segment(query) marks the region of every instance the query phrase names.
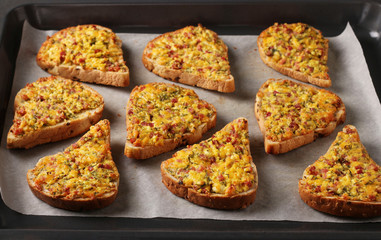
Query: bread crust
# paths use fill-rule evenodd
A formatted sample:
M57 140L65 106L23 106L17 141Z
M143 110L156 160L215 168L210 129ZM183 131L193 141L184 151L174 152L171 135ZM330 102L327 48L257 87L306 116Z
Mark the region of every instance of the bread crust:
M304 177L309 175L307 169L309 169L311 165L305 169L303 173L303 177L299 181L298 188L301 199L308 205L314 209L319 211L337 216L345 217L364 218L369 218L374 217L381 216L381 202L377 202L357 201L340 199L332 196L323 196L315 194L307 190L306 185L304 182ZM354 126L348 125L350 129L357 132L356 128ZM346 132L346 128L344 128L344 132ZM332 143L331 148L334 143ZM361 144L365 148L365 147Z
M165 168L164 162L162 162L161 167L162 182L167 188L171 192L175 195L198 205L206 207L215 209L228 210L233 210L238 209L245 208L252 204L255 200L257 190L258 186L258 174L257 169L252 159L251 160L251 166L255 175L255 183L248 191L241 193L229 196L222 194L211 194L201 193L197 191L190 187L185 186L177 179L170 174ZM244 147L248 149L248 153L251 157L250 147L249 143Z
M256 96L255 105L254 110L256 118L264 139L264 144L266 153L273 154L278 154L285 153L302 146L308 144L312 142L317 138L323 136L327 136L331 134L337 126L345 121L346 115L346 111L345 106L342 102L339 109L335 114L335 120L329 123L326 128L317 128L313 131L311 131L305 135L297 136L287 140L276 142L272 141L266 137L266 131L264 123L264 118L265 118L260 110L261 102L262 100L258 93L268 86L270 82L275 81L285 81L281 79L269 79L261 86ZM315 87L300 83L294 83L309 88L318 89Z
M271 57L266 55L265 52L264 48L262 46L263 39L266 33L266 32L269 28L263 31L262 31L260 35L258 36L257 41L258 51L260 55L260 57L265 64L277 71L283 74L304 82L313 84L322 87L330 87L331 85L331 78L327 79L315 78L311 76L303 74L303 73L295 70L291 68L284 67L284 66L273 61ZM324 47L324 54L328 56L328 46L329 48L328 42L327 42ZM315 31L320 33L320 31L315 28L311 26L309 27Z
M252 204L255 200L258 183L258 176L256 166L252 163L253 170L256 176L255 180L256 184L249 191L242 193L230 196L226 196L221 194L206 194L200 193L191 188L185 186L179 183L179 180L170 175L164 168L162 163L161 168L162 181L169 191L171 191L175 195L198 205L206 207L215 209L228 210L233 210L238 209L245 208Z
M302 180L299 180L299 193L302 200L308 205L316 210L338 216L346 217L365 218L369 218L379 216L381 215L381 202L366 202L345 200L339 199L332 197L326 197L320 196L313 194L308 191L303 187Z
M103 97L97 92L89 86L83 85L84 88L90 91L95 95L99 96L102 100L102 104L98 108L80 113L76 119L68 120L55 125L42 128L38 131L27 133L22 136L16 136L10 129L7 135L7 148L11 149L14 148L23 148L28 149L41 144L58 141L70 138L78 135L88 130L91 126L99 121L103 113L104 107ZM21 89L16 95L14 103L14 109L16 110L23 102Z
M176 140L172 139L168 139L164 140L164 144L159 146L147 145L149 146L139 147L135 146L128 141L126 141L125 148L125 155L130 158L139 159L145 159L153 157L163 153L168 152L182 145L189 144L193 144L201 140L203 134L216 125L216 115L214 115L207 124L201 124L193 134L189 133L183 135L182 139ZM128 119L126 124L129 125Z
M52 62L50 62L46 59L44 59L42 50L43 50L45 46L49 44L49 42L45 41L39 51L36 57L36 61L39 67L53 75L59 76L70 79L84 82L115 86L118 87L125 87L129 85L129 70L127 66L127 72L118 72L95 70L97 69L90 70L86 70L79 66L60 64L62 65L57 65ZM55 37L58 33L68 31L77 27L68 27L68 28L61 30L53 35L51 38ZM116 43L119 48L122 48L122 42L116 34ZM112 32L112 30L103 26L95 25L100 29ZM94 25L81 25L85 27Z
M152 145L148 145L143 147L139 147L135 146L130 142L126 140L124 153L127 157L137 159L145 159L153 157L163 153L168 152L182 145L189 144L193 144L201 140L203 134L216 125L217 111L213 105L209 104L215 114L211 117L207 123L202 124L198 127L194 133L187 133L182 136L182 138L177 140L173 139L165 139L163 145L156 146ZM129 109L131 109L131 101L128 101L126 109L126 116L127 116ZM126 125L127 127L131 124L128 117L126 117ZM138 97L132 92L130 98ZM206 101L199 99L201 103L206 103Z
M33 173L33 169L29 169L27 173L27 180L29 187L34 195L41 200L54 207L55 207L72 211L85 211L98 209L103 208L111 204L116 198L118 192L119 182L119 176L115 184L115 189L107 193L100 197L78 198L73 199L69 199L64 197L59 197L51 195L48 191L40 190L34 182L35 175ZM110 146L110 135L107 135L106 140L106 145ZM115 165L112 167L114 172L118 172L118 171ZM112 159L110 150L107 157ZM101 120L106 122L109 126L108 120ZM39 160L39 162L43 160L43 158Z
M35 196L41 200L54 207L68 210L73 211L85 211L98 209L103 208L113 203L116 198L118 192L117 190L111 193L105 195L100 198L86 199L88 198L79 198L72 200L52 196L49 194L36 188L32 180L34 176L30 169L27 173L27 181L30 189ZM117 182L117 189L119 185L119 181Z
M179 29L175 31L163 34L155 38L148 43L143 52L142 61L144 66L150 71L154 73L159 76L172 81L177 82L210 90L216 90L220 92L224 92L229 93L235 91L235 86L234 77L230 74L228 78L224 80L216 81L210 80L203 77L185 72L181 70L168 68L163 66L152 60L149 56L149 46L156 41L161 38L163 38L173 33L175 34L180 32L184 29ZM224 48L228 51L228 47L224 44ZM214 31L213 33L217 38L217 35Z

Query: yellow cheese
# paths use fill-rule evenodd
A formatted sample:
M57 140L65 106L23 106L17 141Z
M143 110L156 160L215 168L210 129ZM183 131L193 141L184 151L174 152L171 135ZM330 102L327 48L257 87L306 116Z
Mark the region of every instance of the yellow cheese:
M29 84L18 93L22 98L22 102L15 112L14 124L10 130L16 135L21 135L35 131L37 131L44 127L55 125L62 122L75 119L79 113L89 110L97 108L103 104L103 98L99 95L85 88L81 83L70 80L52 76L45 78L41 78L35 82Z
M181 70L204 78L216 81L225 80L230 74L230 68L228 60L228 54L226 45L223 42L215 33L199 25L199 27L189 26L177 31L169 33L160 38L155 40L152 44L147 47L151 50L148 56L159 64L175 70Z
M249 143L247 127L247 120L240 119L229 124L222 130L214 134L212 138L201 142L178 152L170 159L164 162L164 168L179 181L180 184L192 188L201 193L216 193L230 196L239 193L245 192L252 188L255 184L255 175L254 170L251 164L252 159L248 147Z
M78 26L69 28L59 31L47 40L42 47L40 51L42 55L43 60L50 62L56 66L61 65L65 65L78 66L86 70L92 70L94 69L102 71L122 72L126 72L127 68L123 60L123 52L120 46L119 40L115 34L111 30L95 25L80 25Z
M326 154L318 159L317 161L306 169L308 175L303 178L305 184L311 192L321 196L335 196L346 200L373 201L381 202L381 168L371 159L363 145L361 143L357 131L346 126L344 131L338 133L338 136Z
M41 190L53 196L67 199L88 198L100 197L117 189L117 183L119 178L119 174L111 155L110 147L107 141L110 129L108 120L103 120L96 125L91 127L89 131L77 142L69 147L64 152L54 155L45 157L40 160L32 171L35 177L33 180L36 186Z
M325 128L333 120L338 109L342 103L340 98L331 92L322 89L310 88L303 85L296 84L292 81L284 80L282 81L271 81L266 88L264 88L260 94L262 99L260 109L264 118L264 123L267 133L266 137L273 141L283 141L293 137L307 134L317 128Z
M307 24L300 23L286 24L281 24L275 23L274 25L265 30L262 42L262 47L266 55L270 57L275 62L283 66L303 73L312 77L324 79L329 79L328 72L327 61L328 57L324 50L328 47L328 40L323 37L320 31L315 30Z
M210 121L210 118L215 115L215 110L213 106L206 102L199 99L194 91L172 84L156 83L152 83L136 87L133 92L129 101L130 106L127 110L127 116L129 123L127 127L127 139L136 146L141 146L154 145L158 146L163 145L165 139L172 139L177 140L182 138L185 133L194 133L199 126Z

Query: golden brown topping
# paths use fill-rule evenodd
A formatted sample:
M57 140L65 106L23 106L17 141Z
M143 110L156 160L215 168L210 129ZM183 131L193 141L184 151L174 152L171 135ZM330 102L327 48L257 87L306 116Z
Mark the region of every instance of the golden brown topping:
M288 80L270 81L262 91L258 93L261 98L260 110L264 118L264 123L267 133L266 137L270 140L275 141L283 141L291 138L295 136L301 136L309 133L317 128L324 128L335 119L335 115L343 103L339 97L331 92L323 89L312 88L305 85L297 84Z
M180 184L194 189L199 192L207 194L214 193L230 196L250 190L255 184L256 178L252 163L252 159L248 148L249 142L247 120L243 118L239 118L229 124L220 131L216 133L209 139L193 145L174 154L173 158L163 162L166 171L179 180Z
M189 26L177 31L166 34L149 45L147 46L150 51L148 57L152 59L160 65L176 70L180 69L191 74L215 81L225 80L230 74L230 68L228 60L228 54L226 46L216 33L200 25L196 27Z
M77 142L66 149L61 153L54 155L45 157L40 160L32 171L34 177L33 181L38 190L45 192L52 196L59 198L63 198L71 200L81 198L98 198L117 190L118 186L119 173L111 156L111 152L109 143L110 125L109 121L104 120L91 127L89 131Z
M270 57L275 62L287 68L291 68L296 71L301 72L314 78L329 79L327 63L328 55L327 57L328 40L323 37L320 31L317 30L306 24L301 23L285 24L281 24L275 23L274 25L265 30L261 44L265 54Z
M136 87L131 94L127 111L128 124L127 129L127 138L134 146L142 146L153 145L158 146L163 145L165 139L181 139L184 134L189 133L194 133L201 124L207 123L212 116L215 115L215 108L210 104L199 99L196 93L192 90L180 87L172 84L158 83L152 83Z
M381 201L381 169L369 156L365 148L361 143L357 131L353 126L347 125L342 132L339 132L337 137L326 154L322 156L313 164L306 169L307 175L303 177L302 181L309 191L320 196L330 196L338 197L344 200L363 201Z
M97 25L79 25L79 26L68 28L60 31L48 38L46 43L42 47L40 51L42 59L48 59L48 61L56 66L59 65L71 65L79 66L86 70L92 70L94 69L102 71L125 72L128 70L123 59L123 52L121 48L121 41L111 30Z
M15 111L14 123L11 129L11 132L16 135L22 135L39 130L44 127L55 125L62 122L75 119L82 112L100 107L103 103L103 99L101 95L95 93L88 88L86 88L81 83L58 77L50 76L52 77L41 78L35 82L29 84L18 93L22 100L22 101Z

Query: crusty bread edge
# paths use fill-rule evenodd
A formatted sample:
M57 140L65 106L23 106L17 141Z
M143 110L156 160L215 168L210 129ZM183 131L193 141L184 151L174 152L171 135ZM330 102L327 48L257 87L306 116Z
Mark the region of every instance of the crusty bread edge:
M79 66L61 65L56 66L42 58L42 51L42 47L41 47L36 57L36 61L39 67L53 75L59 76L70 79L84 82L115 86L118 87L125 87L129 85L129 71L128 66L126 72L114 72L95 70L86 70ZM122 43L119 37L115 33L116 39L116 43L121 49ZM112 32L112 30L108 28L99 25L95 25L98 27ZM72 28L76 28L75 27L69 27L65 29L60 30L59 32L63 31L67 31ZM44 45L48 44L46 40L43 44ZM57 31L52 37L58 33ZM90 26L88 25L81 25L84 26Z
M28 170L27 175L27 181L30 189L35 196L41 200L54 207L68 210L73 211L85 211L98 209L103 208L113 203L117 196L118 190L109 193L99 198L88 199L84 198L80 198L72 200L61 198L53 197L34 187L32 170ZM119 183L119 179L115 188L118 189Z
M348 201L331 197L324 197L313 194L306 190L303 185L301 179L299 182L299 193L302 200L308 205L314 209L323 212L331 214L337 216L347 217L366 218L381 216L381 202L370 202L352 201Z
M66 78L83 82L93 83L105 85L109 85L117 87L125 87L129 85L129 71L125 72L105 72L98 70L86 70L80 67L67 65L51 66L47 65L39 60L38 64L41 68L53 75L60 76Z
M291 68L287 68L282 65L277 63L272 60L272 58L266 55L263 48L262 47L262 41L264 36L266 32L269 28L268 28L261 32L262 33L258 36L257 41L258 51L260 55L260 57L265 64L277 71L283 74L291 77L298 80L316 85L322 87L330 87L331 85L331 79L325 79L315 78L308 75L306 75L301 72L294 70ZM328 41L324 48L325 51L324 54L328 55ZM310 26L313 29L318 32L321 32L318 30Z
M340 199L333 197L320 196L312 193L308 191L305 187L304 182L304 177L308 175L307 168L308 170L311 165L304 170L303 174L302 179L299 180L298 188L301 199L308 205L314 209L323 212L337 216L347 217L364 218L369 218L374 217L381 216L381 202L367 202L346 200ZM351 125L346 125L353 130L358 131L355 127ZM330 145L329 151L334 144L334 142ZM344 133L346 128L344 126Z
M230 196L226 196L222 194L206 194L200 193L191 188L179 183L179 180L172 176L164 167L164 162L162 162L161 167L162 182L167 188L171 192L175 195L179 197L183 198L195 204L206 207L215 209L228 210L233 210L245 208L252 204L255 200L258 186L258 174L257 169L252 159L250 151L250 147L248 144L247 148L251 159L251 165L253 169L255 176L255 184L249 191Z
M295 137L284 141L276 142L270 140L266 138L266 130L264 124L264 117L260 111L261 99L257 94L263 89L272 81L283 81L283 79L269 79L261 86L257 93L256 98L254 110L255 114L258 124L263 136L265 149L266 153L273 154L278 154L285 153L302 146L310 143L314 141L317 137L322 136L327 136L331 134L337 126L345 121L346 117L346 111L344 103L341 104L341 106L335 115L335 121L329 123L326 128L318 128L304 135ZM318 89L318 88L304 84L294 82L295 84L305 86L305 87ZM291 81L290 79L285 81ZM326 91L328 90L320 89Z
M165 33L155 38L148 43L145 48L143 52L142 61L144 66L150 71L164 78L172 81L177 82L210 90L216 90L220 92L230 93L235 91L235 86L234 77L230 74L229 78L223 81L215 81L209 80L200 76L184 72L180 70L170 69L155 63L153 60L148 57L148 46L153 43L160 38L172 33L180 32L184 28L171 32ZM229 48L224 44L227 52ZM216 36L216 33L212 31Z
M84 85L82 86L98 96L102 98L102 104L98 108L80 113L78 118L71 120L62 122L56 125L52 126L45 127L39 130L32 133L27 134L20 137L16 136L12 133L10 128L7 137L7 148L11 149L14 148L24 148L28 149L38 145L50 142L54 142L73 137L78 135L86 131L94 124L98 122L102 115L104 108L104 101L102 96L97 92L89 86ZM14 105L15 111L22 102L21 90L16 95Z
M68 199L51 196L50 194L36 188L33 180L34 178L33 169L29 169L27 172L27 180L29 187L34 195L41 200L54 207L74 211L82 211L93 210L103 208L111 204L116 198L118 192L119 182L119 177L116 183L116 187L115 191L110 192L101 197L93 198L86 198ZM106 144L110 146L110 135L108 135L106 139ZM116 166L114 164L114 171L118 171ZM109 153L109 157L112 159L111 153ZM43 161L42 157L39 161Z
M221 194L203 194L198 192L193 189L180 184L178 180L171 176L163 167L163 164L161 167L162 182L167 188L172 193L177 196L185 199L195 204L206 207L215 209L230 210L245 208L252 204L255 200L257 187L258 187L258 176L256 168L254 164L252 164L254 170L256 175L256 185L252 188L249 191L231 196L225 196Z

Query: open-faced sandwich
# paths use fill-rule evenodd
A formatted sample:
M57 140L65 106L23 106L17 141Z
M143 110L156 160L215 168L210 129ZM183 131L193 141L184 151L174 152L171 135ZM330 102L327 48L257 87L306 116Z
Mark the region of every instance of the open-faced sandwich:
M145 67L154 73L162 77L170 80L211 90L216 90L220 92L233 92L235 89L234 79L230 71L230 65L228 59L228 48L216 33L200 25L196 26L190 26L171 32L166 33L161 35L149 42L144 50L142 60Z
M118 192L119 180L119 174L116 166L112 158L110 144L110 124L108 120L102 120L95 125L75 143L70 146L63 151L53 155L44 157L39 160L35 167L27 172L27 180L30 188L35 196L54 207L75 211L90 210L102 208L111 204L115 199Z
M336 139L332 144L325 155L321 156L318 160L306 168L302 178L299 182L299 192L303 201L311 207L319 211L339 216L354 217L362 218L369 217L381 216L381 168L376 162L372 160L361 142L356 128L350 124L344 127L343 131L339 132Z
M136 86L131 93L130 98L127 104L126 114L127 136L125 147L125 156L137 159L146 159L174 149L178 146L186 143L192 144L200 140L205 132L209 129L215 126L217 112L213 105L201 100L193 90L184 88L173 84L161 83L151 83L144 85Z
M253 162L250 151L250 147L248 131L248 121L244 118L238 118L225 126L223 129L215 133L211 138L188 147L175 153L172 158L162 162L161 167L162 181L167 188L174 194L196 204L210 208L221 209L236 209L245 208L254 202L258 185L258 176L256 167Z
M75 136L86 131L101 118L104 107L104 101L101 95L91 88L79 82L54 76L41 78L34 82L28 84L16 94L14 105L15 112L13 123L8 133L7 140L7 148L30 148L39 144L57 141Z
M259 126L264 138L265 152L273 154L284 153L314 141L319 136L326 136L332 133L337 125L345 121L346 113L344 104L340 98L335 94L327 90L314 87L288 80L276 79L269 79L260 88L256 96L255 113Z
M122 43L118 36L110 29L97 25L79 25L74 27L70 27L59 31L47 39L42 45L36 57L37 63L41 68L47 71L51 74L75 80L79 80L85 82L123 87L129 85L129 70L123 58Z
M327 63L328 57L328 40L323 37L320 31L305 23L281 24L276 23L262 32L257 39L257 43L260 56L264 63L281 73L301 81L310 83L322 87L327 87L331 86L331 80L329 76Z

